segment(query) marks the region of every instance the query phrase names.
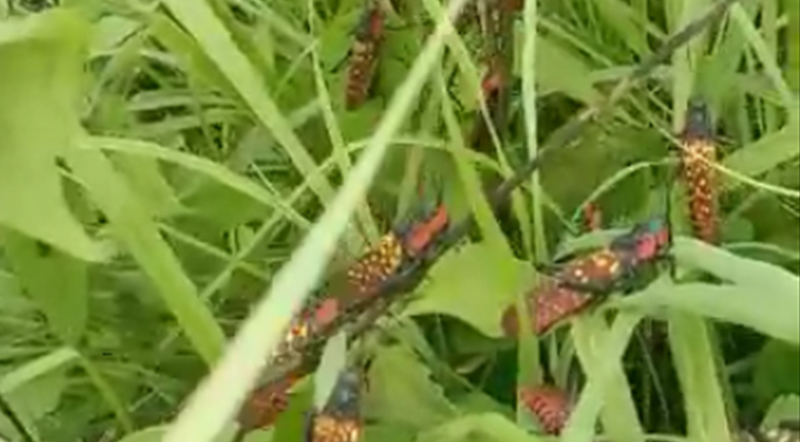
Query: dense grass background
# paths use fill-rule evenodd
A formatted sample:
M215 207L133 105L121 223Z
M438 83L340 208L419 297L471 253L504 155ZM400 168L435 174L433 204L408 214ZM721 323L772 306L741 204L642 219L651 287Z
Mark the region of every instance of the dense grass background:
M226 341L262 297L247 335L232 352L208 391L220 400L199 402L180 422L190 441L214 440L214 422L201 413L225 419L296 306L322 276L330 256L332 269L353 258L394 220L418 205L417 182L440 185L454 218L475 209L482 238L446 254L404 311L384 323L369 381L367 441L534 441L528 417L514 412L514 383L532 381L542 375L532 341L521 348L501 336L499 316L535 279L531 264L604 239L604 233L573 239L568 230L583 202L596 199L610 228L661 213L673 146L689 96L699 93L709 101L719 132L723 244L719 249L679 236L675 253L684 273L679 283L663 277L638 296L611 303L620 312L610 326L597 313L583 317L541 343L545 364L559 385L566 386L576 357L584 368L578 406L564 440L589 441L597 418L612 441L663 440L728 441L735 422L755 423L800 413L800 222L800 106L800 8L795 0L743 1L618 101L610 113L590 126L573 148L552 154L505 219L495 220L483 202L478 167L504 174L521 164L583 107L595 105L640 60L713 3L709 0L568 0L529 5L515 21L515 81L500 156L472 151L464 140L477 108L479 35L474 28L460 38L430 33L443 8L436 0L397 1L390 14L374 97L357 111L343 110L344 60L363 6L362 0L163 0L64 0L53 9L46 0L0 2L0 267L0 389L36 441L155 441L224 350ZM306 383L274 429L251 434L247 441L296 441L303 412L311 402L314 388ZM672 217L678 232L689 232L676 189ZM0 434L19 438L6 418L0 416Z

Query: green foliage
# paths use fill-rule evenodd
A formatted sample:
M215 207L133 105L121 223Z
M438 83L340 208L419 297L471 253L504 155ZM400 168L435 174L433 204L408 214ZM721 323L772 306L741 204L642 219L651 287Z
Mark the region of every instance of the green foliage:
M799 415L800 249L800 110L798 91L800 8L795 0L742 1L621 97L605 116L595 119L571 149L549 154L535 178L527 181L508 210L493 216L481 192L490 172L505 176L588 106L598 105L634 65L713 3L642 0L540 2L519 15L508 32L515 43L508 128L500 128L501 148L477 152L468 136L477 115L482 67L480 27L467 28L460 36L438 34L432 26L445 8L436 0L387 1L387 30L372 98L355 111L344 110L345 59L363 8L362 0L165 0L158 5L138 0L0 1L0 393L34 441L165 441L175 416L193 440L229 441L236 429L231 423L218 435L215 421L224 421L279 337L292 312L326 274L345 266L396 219L419 207L418 187L439 187L454 219L473 211L478 219L470 242L445 253L401 311L387 317L359 348L372 356L364 405L366 442L546 441L514 402L509 379L532 380L549 371L559 386L572 388L577 374L576 407L561 439L572 442L592 441L597 425L609 439L632 442L685 432L687 440L725 442L739 420L767 425ZM664 189L673 172L669 146L682 122L686 99L697 93L708 100L720 138L722 245L713 247L685 236L679 224L673 252L680 274L675 281L665 272L632 297L618 298L588 311L544 339L502 337L502 312L537 281L532 263L606 244L610 231L575 237L572 222L585 202L597 201L609 229L662 212ZM245 442L299 441L309 408L327 397L342 366L351 357L342 334L330 341L317 374L294 387L289 407L273 428L249 433ZM211 366L219 369L198 409L189 398ZM0 413L0 437L19 441L19 428ZM241 324L243 332L219 367L227 342ZM683 223L680 206L671 217Z

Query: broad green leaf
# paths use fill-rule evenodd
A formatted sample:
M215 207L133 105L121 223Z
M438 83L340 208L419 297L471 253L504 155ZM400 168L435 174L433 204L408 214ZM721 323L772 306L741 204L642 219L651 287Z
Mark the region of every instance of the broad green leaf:
M22 285L44 313L50 326L55 334L66 343L74 345L78 343L86 328L88 316L88 301L87 264L45 244L8 230L3 237L6 252L13 268Z
M500 319L505 308L513 303L518 292L524 290L531 273L530 266L524 262L510 259L505 262L486 262L487 248L484 244L471 244L444 256L429 273L430 281L422 290L423 294L420 298L413 300L405 311L406 315L417 315L433 313L441 313L461 319L475 328L486 336L495 337L502 336L501 323ZM510 278L495 278L490 276L499 268L510 274ZM505 284L504 280L514 282Z
M438 427L425 432L419 435L415 441L422 442L517 442L537 442L551 440L546 437L530 434L502 415L494 413L483 413L481 414L472 414L454 419Z
M586 63L574 53L546 36L540 35L537 40L536 55L536 64L538 69L536 79L542 96L555 92L561 92L574 99L585 104L590 105L598 102L602 96L594 87L591 80L591 69ZM526 69L524 65L519 69Z
M446 421L456 415L456 408L446 399L440 386L436 385L430 377L430 371L416 357L410 350L404 347L391 347L378 351L369 371L369 383L370 387L363 403L366 418L374 418L384 422L401 424L423 429Z
M155 426L146 428L135 433L129 434L118 441L120 442L161 442L169 427L170 426L165 425L161 426ZM235 431L234 426L229 426L220 436L214 439L214 442L230 442ZM259 439L245 438L245 442L263 442Z
M749 177L757 177L776 168L785 163L800 156L800 144L798 140L800 136L800 124L794 122L773 133L766 135L754 142L737 150L725 157L722 162L725 167ZM742 182L726 176L724 184L728 190L738 187Z
M0 21L0 97L0 131L3 135L0 153L0 223L61 249L79 259L97 261L104 257L100 248L92 242L72 215L64 200L59 169L56 164L56 158L78 134L79 122L75 107L79 91L81 72L87 41L85 23L70 12L57 10L31 16L22 20Z
M631 388L622 366L622 356L629 343L634 329L642 318L640 314L623 313L618 315L610 330L600 315L594 315L579 317L573 322L572 335L580 362L588 381L564 431L565 442L589 441L594 431L595 423L599 417L607 434L614 440L634 442L642 439L643 430L639 421L631 392Z
M695 239L686 237L675 238L673 252L679 264L707 272L723 280L754 289L759 294L774 293L774 300L778 303L776 308L796 306L798 301L797 288L800 284L800 278L780 267L760 261L741 257L719 248L714 247Z
M363 438L363 442L405 442L414 441L418 431L407 426L381 423L377 425L367 425L364 432Z
M786 395L776 398L769 407L761 424L762 428L774 428L780 421L788 419L797 419L798 415L800 415L800 396L796 395Z
M153 218L166 218L180 213L181 207L179 202L170 185L160 171L158 162L150 158L116 155L111 157L112 161L132 185L132 189L139 198L141 204Z
M62 348L17 367L0 378L0 392L10 403L14 410L24 422L32 422L53 411L58 406L63 392L68 387L67 370L73 367L78 363L79 356L72 348ZM38 431L34 425L24 424L27 428L39 442Z
M743 325L775 338L794 343L800 342L800 304L796 291L774 290L764 287L737 285L720 285L705 283L680 283L676 284L662 280L653 284L639 295L620 301L619 305L634 306L652 309L660 307L666 307L721 321Z
M790 87L796 92L800 90L800 2L796 2L789 0L782 2L788 20L788 34L785 43L788 46L787 51L787 67L785 73L786 80Z
M791 393L800 394L800 350L796 345L792 345L776 340L770 340L762 348L758 355L753 376L753 386L757 396L765 404L781 394Z
M709 324L698 316L681 312L671 311L669 317L668 340L683 397L683 402L687 415L687 431L690 437L700 441L713 442L733 442L725 408L723 392L718 375L722 367L717 366L717 360L712 356L715 350L711 341Z

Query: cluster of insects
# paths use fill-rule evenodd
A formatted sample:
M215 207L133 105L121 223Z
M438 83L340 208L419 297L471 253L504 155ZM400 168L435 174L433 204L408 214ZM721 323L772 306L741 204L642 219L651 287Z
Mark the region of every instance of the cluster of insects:
M672 233L666 217L656 217L631 227L599 250L548 266L538 266L543 279L526 297L534 333L542 335L570 317L600 302L614 292L630 293L640 287L640 276L661 262L669 261ZM406 222L395 226L327 285L324 296L310 302L294 320L283 342L272 357L277 362L299 355L334 323L348 321L354 306L377 300L383 286L410 266L424 260L450 227L450 216L444 204L438 204ZM693 228L697 237L709 242L717 242L716 211L713 162L717 158L707 111L698 101L690 105L679 156ZM481 84L490 122L499 126L505 106L503 97L509 85L510 18L521 9L523 2L515 0L474 0L457 26L479 21L483 36L482 62L486 69ZM365 383L362 369L349 368L342 373L327 403L308 415L304 442L357 442L364 430L360 414L360 399ZM378 0L365 0L364 12L356 30L348 61L344 100L346 109L356 109L369 98L376 74L383 42L386 17ZM308 372L300 371L278 381L256 389L240 415L240 423L247 430L272 425L288 403L291 388ZM546 434L558 435L568 420L571 407L567 394L551 386L518 391L519 400L538 420ZM593 203L583 211L587 231L602 228L601 210ZM517 336L519 317L513 305L503 315L503 327L509 336ZM480 115L473 129L473 145L485 137L486 123Z
M629 293L638 288L644 273L660 262L670 262L670 252L672 232L666 218L654 218L648 221L634 225L629 231L614 238L606 247L553 266L539 266L541 280L525 297L533 331L537 335L545 334L562 321L600 302L613 292ZM699 239L715 244L718 235L713 163L716 157L708 110L702 102L693 100L690 104L684 129L681 134L680 165L687 193L687 203L694 233ZM519 327L518 313L515 306L510 306L504 313L502 320L503 329L508 336L517 336ZM583 210L589 231L600 228L600 211L594 204Z
M406 266L426 258L426 254L446 232L451 221L448 212L444 204L437 204L431 209L423 210L409 221L398 224L377 241L375 245L360 256L329 286L332 292L311 301L292 321L284 339L272 356L273 362L278 364L296 356L325 334L324 330L336 321L347 322L351 314L351 307L368 302L379 294L382 284L401 272ZM272 425L280 414L288 405L289 392L298 379L309 373L300 372L266 385L261 386L254 391L240 413L239 422L244 432ZM332 421L319 418L319 428L328 428ZM313 439L317 442L326 441L347 441L351 439Z

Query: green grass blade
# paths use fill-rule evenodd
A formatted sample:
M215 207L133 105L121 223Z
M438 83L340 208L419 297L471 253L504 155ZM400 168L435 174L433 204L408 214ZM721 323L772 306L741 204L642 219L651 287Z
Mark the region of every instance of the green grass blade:
M195 287L182 268L174 253L161 237L158 227L146 214L121 176L116 172L108 159L100 151L75 148L65 157L76 177L107 217L111 228L152 281L189 340L208 365L212 364L220 355L224 346L225 338L211 311L199 298Z

